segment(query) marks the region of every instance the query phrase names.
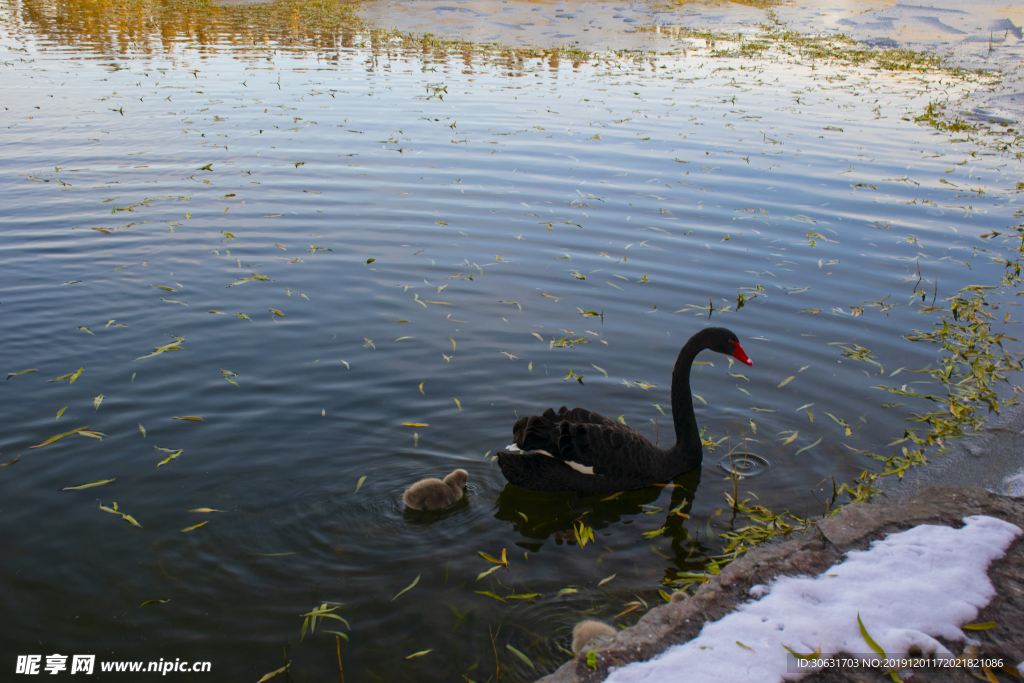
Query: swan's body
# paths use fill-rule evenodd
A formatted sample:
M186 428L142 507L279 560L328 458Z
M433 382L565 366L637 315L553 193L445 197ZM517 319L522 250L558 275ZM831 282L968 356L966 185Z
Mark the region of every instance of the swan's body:
M617 633L616 629L602 622L595 620L586 620L576 624L573 630L573 635L572 650L575 655L579 656L585 647L596 639L605 640L611 639L615 637Z
M691 337L681 350L672 373L671 400L676 442L671 448L660 448L631 428L619 422L581 408L569 410L563 406L557 413L550 408L541 415L520 418L513 427L514 444L498 454L499 464L504 475L509 482L528 489L544 491L571 491L585 495L643 488L700 467L703 455L699 431L694 414L689 379L692 362L700 351L707 349L732 356L747 364L752 365L733 333L723 328L705 328Z
M468 473L461 469L456 469L443 480L428 478L417 482L403 492L403 501L407 507L417 510L438 510L449 506L462 499L464 494L463 489L468 479Z

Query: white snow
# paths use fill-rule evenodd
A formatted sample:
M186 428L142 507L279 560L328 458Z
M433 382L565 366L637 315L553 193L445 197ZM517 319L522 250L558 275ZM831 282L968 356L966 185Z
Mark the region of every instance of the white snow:
M820 648L821 655L870 654L871 649L859 632L858 613L868 633L889 656L905 656L912 645L940 658L953 656L935 637L958 641L966 638L959 626L971 622L996 594L987 575L988 565L1003 554L1022 529L1001 519L985 516L965 517L962 529L924 524L873 542L869 550L849 552L845 560L816 577L780 577L768 587L750 591L762 598L745 604L716 622L707 623L693 641L674 646L652 661L633 663L611 671L607 683L678 683L682 671L691 681L770 683L796 679L816 669L787 674L787 653L783 645L806 655Z

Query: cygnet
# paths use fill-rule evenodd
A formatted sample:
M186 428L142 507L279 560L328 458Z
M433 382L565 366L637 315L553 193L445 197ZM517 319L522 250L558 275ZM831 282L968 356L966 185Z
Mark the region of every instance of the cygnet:
M403 500L406 506L415 510L437 510L445 508L462 499L464 494L463 489L468 479L468 473L461 469L457 469L442 480L430 477L417 482L403 492Z
M572 651L578 656L589 643L595 639L600 638L613 638L617 635L617 630L611 626L602 622L595 620L586 620L578 623L574 628L573 633Z

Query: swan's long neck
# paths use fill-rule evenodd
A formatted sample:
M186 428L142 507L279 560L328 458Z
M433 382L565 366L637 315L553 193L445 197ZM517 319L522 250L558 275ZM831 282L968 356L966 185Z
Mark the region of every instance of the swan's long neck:
M690 461L695 468L702 459L702 449L698 426L695 418L690 383L690 373L692 364L698 353L707 346L699 333L688 341L680 351L672 373L671 394L671 403L673 420L676 437L676 443L670 450L675 457Z

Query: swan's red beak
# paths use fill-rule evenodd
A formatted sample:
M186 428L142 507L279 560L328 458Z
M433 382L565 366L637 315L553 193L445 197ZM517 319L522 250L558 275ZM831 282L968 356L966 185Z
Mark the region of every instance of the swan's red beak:
M733 341L734 346L733 357L744 363L749 366L752 366L753 364L752 360L746 354L738 342Z

